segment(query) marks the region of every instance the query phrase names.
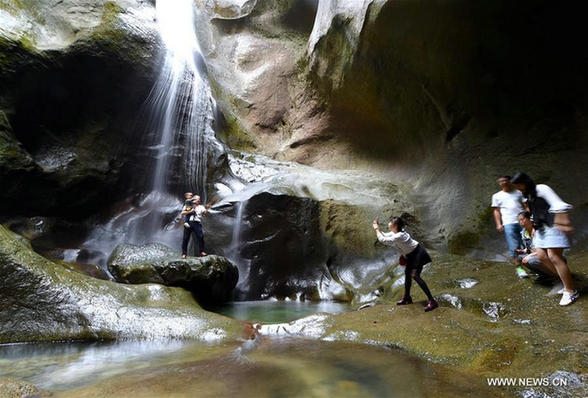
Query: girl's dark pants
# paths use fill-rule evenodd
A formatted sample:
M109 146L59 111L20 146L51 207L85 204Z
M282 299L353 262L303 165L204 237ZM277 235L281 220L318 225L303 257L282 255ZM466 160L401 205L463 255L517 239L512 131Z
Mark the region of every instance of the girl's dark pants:
M405 279L405 290L404 297L410 297L410 291L413 278L414 279L426 295L429 301L433 301L434 299L427 285L420 275L424 265L432 261L427 251L423 248L419 244L413 251L405 256L406 260Z
M182 245L182 254L186 256L190 238L193 232L195 233L199 248L199 253L205 252L203 233L202 226L200 222L191 221L193 222L189 222L190 228L184 228L183 240Z

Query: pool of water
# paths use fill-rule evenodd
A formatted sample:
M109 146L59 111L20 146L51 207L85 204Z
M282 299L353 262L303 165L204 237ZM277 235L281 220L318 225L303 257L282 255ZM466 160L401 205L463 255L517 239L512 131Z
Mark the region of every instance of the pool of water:
M0 345L0 376L4 376L23 379L43 388L60 390L78 387L93 381L107 378L130 369L137 369L176 355L190 344L180 341L142 342L133 341L116 343L96 342L91 343L83 342L25 344L16 344Z
M324 312L334 314L353 310L354 308L347 303L327 301L314 302L306 301L275 301L268 300L264 301L243 301L231 302L219 307L211 308L209 310L240 320L264 323L280 323L289 322L319 312Z
M59 397L222 397L234 396L263 398L297 397L416 397L493 396L493 392L483 385L481 380L452 372L446 368L417 359L396 350L347 342L329 342L298 339L259 338L255 340L214 345L194 342L134 342L79 344L75 343L14 345L0 346L0 375L27 380Z

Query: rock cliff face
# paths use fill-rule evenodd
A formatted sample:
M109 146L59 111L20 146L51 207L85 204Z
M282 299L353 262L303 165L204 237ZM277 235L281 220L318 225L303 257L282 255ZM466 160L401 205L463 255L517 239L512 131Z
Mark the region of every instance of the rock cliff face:
M55 215L77 218L86 217L104 205L104 197L118 197L141 185L142 174L134 161L138 156L142 105L150 90L160 61L159 51L160 45L154 22L154 10L150 1L96 1L34 1L30 2L8 1L0 4L0 66L0 177L4 188L0 194L0 203L11 210L10 214L39 215ZM40 195L44 198L43 205L38 204Z
M252 297L316 292L319 280L326 275L356 294L368 293L359 284L358 266L369 262L382 274L390 264L378 260L383 252L373 248L371 218L405 213L411 222L410 232L427 246L458 253L492 257L504 244L492 226L488 204L496 175L524 169L538 181L547 183L576 208L572 216L581 240L587 231L586 183L588 117L586 67L588 62L576 40L585 33L577 11L547 2L465 1L440 2L375 0L348 1L338 0L196 0L198 37L218 108L218 131L229 147L268 157L272 162L253 160L272 172L255 177L256 169L226 174L225 147L214 147L210 183L219 182L214 196L225 203L218 221L211 221L206 234L217 253L227 254L237 218L236 204L246 199L241 257L250 262ZM2 216L45 216L55 230L79 230L78 237L87 234L100 211L148 187L145 164L154 152L143 141L144 102L161 65L161 45L155 27L153 2L137 0L35 1L27 3L11 0L0 5L0 167ZM76 246L42 234L32 242L44 251ZM249 194L237 193L245 180L263 185ZM70 224L62 218L86 219L86 223ZM281 219L288 221L282 232L274 227ZM29 224L33 220L17 219L13 224ZM300 283L287 286L294 274Z
M402 214L410 224L411 232L416 239L433 239L433 234L420 229L422 210L413 205L411 188L394 184L377 174L357 171L327 171L288 162L280 162L261 156L235 153L229 157L229 168L234 175L249 183L245 188L224 198L213 207L213 212L204 222L207 246L215 252L231 258L240 266L239 298L258 299L268 297L316 299L364 300L377 289L386 277L386 271L394 263L395 251L375 246L376 239L370 221L385 214Z
M561 196L576 206L574 217L584 235L586 223L586 190L576 188L575 181L586 181L582 171L588 165L586 81L584 70L587 62L577 38L587 33L575 11L546 1L517 3L495 1L434 3L419 1L398 2L381 0L345 1L340 0L248 2L198 1L201 12L198 29L209 72L225 121L223 132L229 145L285 160L293 160L325 169L350 168L385 172L393 181L410 181L430 211L428 229L434 228L452 252L484 251L480 239L494 236L487 206L498 174L525 170L538 181L552 185Z

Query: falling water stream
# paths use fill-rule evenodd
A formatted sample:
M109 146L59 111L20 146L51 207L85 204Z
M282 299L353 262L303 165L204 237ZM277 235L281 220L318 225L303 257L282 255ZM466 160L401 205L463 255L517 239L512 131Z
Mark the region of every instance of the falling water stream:
M104 267L108 254L120 243L138 244L152 242L158 242L177 247L179 231L178 212L182 204L178 197L170 192L170 181L179 181L186 190L195 191L206 201L207 142L215 139L213 127L215 105L206 76L202 72L200 50L194 28L194 9L192 0L157 0L156 5L157 20L162 40L165 45L165 59L159 76L145 104L146 111L149 116L146 133L154 160L151 165L151 188L139 202L122 204L123 209L107 222L96 226L82 247L87 262L96 263Z
M237 209L233 227L231 242L227 257L231 259L237 266L239 271L239 280L236 287L237 291L243 291L247 290L248 278L249 274L250 260L242 257L240 253L242 245L241 234L241 228L244 221L244 213L248 200L246 199L235 203L234 205Z
M158 24L166 50L165 62L158 79L147 101L153 111L152 127L159 133L156 137L157 151L156 162L153 174L153 190L157 192L167 192L169 175L172 170L172 162L176 153L181 156L182 164L179 170L185 174L183 180L188 188L198 191L204 196L203 188L205 183L206 167L206 155L205 134L207 129L211 129L213 110L213 102L208 83L197 68L197 61L201 56L194 28L194 9L192 0L160 1L156 3Z

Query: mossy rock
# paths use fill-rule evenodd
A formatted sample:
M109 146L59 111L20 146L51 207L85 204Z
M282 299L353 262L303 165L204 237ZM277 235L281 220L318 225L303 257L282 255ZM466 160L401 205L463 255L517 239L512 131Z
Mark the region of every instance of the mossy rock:
M33 159L22 146L22 145L14 136L9 122L4 112L0 110L0 175L20 171L28 171L34 169L35 165Z
M472 231L463 231L453 234L448 240L448 249L449 253L453 254L464 255L470 250L476 247L480 240L480 235Z
M109 270L118 282L134 284L149 283L158 283L166 285L183 287L189 290L197 297L198 301L208 303L226 301L232 299L232 292L238 280L238 269L231 261L221 256L211 255L203 257L188 257L183 260L175 250L159 243L140 245L120 244L113 252L107 262Z
M0 377L0 398L34 398L32 397L41 398L50 397L51 395L49 392L43 391L39 389L34 385L28 382L22 380L6 377Z
M133 286L95 279L67 269L44 258L36 253L14 233L0 225L0 303L0 343L69 340L184 338L215 340L240 335L241 323L203 310L197 304L191 294L183 289L151 284Z
M329 340L348 340L360 343L375 344L402 349L424 359L458 368L466 372L486 377L550 377L555 374L581 375L586 372L585 358L588 351L585 336L587 313L582 299L567 308L558 306L559 296L551 294L552 286L545 286L530 279L518 279L510 264L477 260L431 252L434 262L423 271L422 276L441 305L437 310L425 313L423 309L427 299L414 282L411 293L415 304L397 307L394 303L402 294L402 285L389 290L380 300L381 305L337 315L318 314L287 324L261 326L262 334L285 333ZM587 254L582 253L569 256L570 267L574 273L578 291L585 292L588 286ZM578 389L588 391L586 383ZM539 390L551 394L549 388Z
M336 247L341 250L351 254L371 255L375 255L375 248L374 243L376 240L374 232L369 226L371 219L375 218L377 214L372 210L371 212L367 209L331 200L320 202L320 214L321 228L326 238Z

